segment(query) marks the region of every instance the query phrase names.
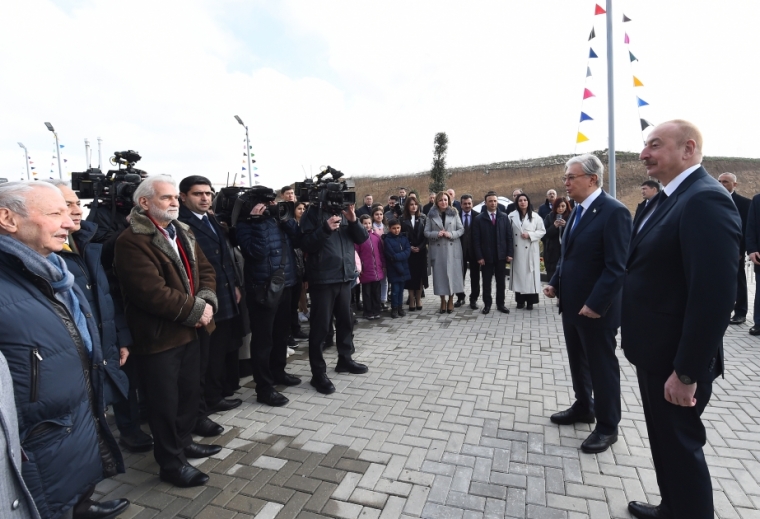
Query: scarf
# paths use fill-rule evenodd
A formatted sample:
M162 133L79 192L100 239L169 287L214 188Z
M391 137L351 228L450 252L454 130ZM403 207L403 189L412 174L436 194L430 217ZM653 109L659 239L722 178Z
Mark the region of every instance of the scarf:
M20 259L26 268L33 274L42 278L50 284L58 301L64 304L73 317L77 328L91 359L93 346L86 319L82 311L79 299L73 289L75 278L67 268L65 262L56 254L50 254L47 258L41 255L21 242L6 235L0 235L0 251L10 254Z

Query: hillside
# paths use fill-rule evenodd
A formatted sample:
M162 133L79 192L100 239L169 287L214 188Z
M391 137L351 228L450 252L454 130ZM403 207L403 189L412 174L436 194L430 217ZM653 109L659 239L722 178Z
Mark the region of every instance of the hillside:
M447 186L454 189L458 197L465 193L471 193L478 204L486 191L493 190L502 196L511 197L511 192L519 186L526 192L535 206L543 202L547 190L553 188L562 196L566 193L560 179L564 172L564 164L572 155L564 155L520 161L502 162L464 167L450 168ZM357 202L367 193L371 193L377 201L387 202L387 197L396 194L400 186L417 191L426 203L429 183L429 171L414 174L379 177L353 177L356 184ZM737 175L739 182L737 192L749 198L760 191L760 159L717 157L704 157L703 166L715 177L724 172L731 172ZM632 212L641 200L640 185L647 177L645 169L638 159L638 154L618 152L616 156L617 196ZM596 152L605 165L605 188L609 187L607 173L607 153Z

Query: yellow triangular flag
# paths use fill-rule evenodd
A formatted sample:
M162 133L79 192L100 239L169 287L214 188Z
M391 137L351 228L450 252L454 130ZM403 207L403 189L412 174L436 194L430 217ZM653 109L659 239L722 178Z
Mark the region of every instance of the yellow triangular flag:
M585 135L578 131L576 143L581 143L589 140Z
M637 77L633 76L633 79L634 87L644 86L643 84Z

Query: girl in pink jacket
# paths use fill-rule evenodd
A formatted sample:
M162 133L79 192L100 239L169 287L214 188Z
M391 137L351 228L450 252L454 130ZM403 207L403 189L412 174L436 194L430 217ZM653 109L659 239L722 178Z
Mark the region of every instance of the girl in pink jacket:
M381 281L386 278L384 273L385 263L382 238L372 231L372 218L368 215L362 215L360 221L368 232L369 236L367 240L361 244L356 244L355 248L360 258L362 266L360 281L362 288L362 298L364 302L364 319L376 319L380 317L381 305Z

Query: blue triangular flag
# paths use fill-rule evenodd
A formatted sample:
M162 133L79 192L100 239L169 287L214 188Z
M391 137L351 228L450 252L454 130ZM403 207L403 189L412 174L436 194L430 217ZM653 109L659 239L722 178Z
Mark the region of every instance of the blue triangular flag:
M590 48L589 57L590 58L598 58L597 54L594 52L593 48Z
M593 118L588 115L584 112L581 112L580 121L581 122L588 120L593 120Z
M65 146L61 144L62 145L59 145L60 148L64 148Z
M646 106L650 104L638 97L637 98L638 107Z
M242 167L242 170L246 170L246 168L244 167Z

